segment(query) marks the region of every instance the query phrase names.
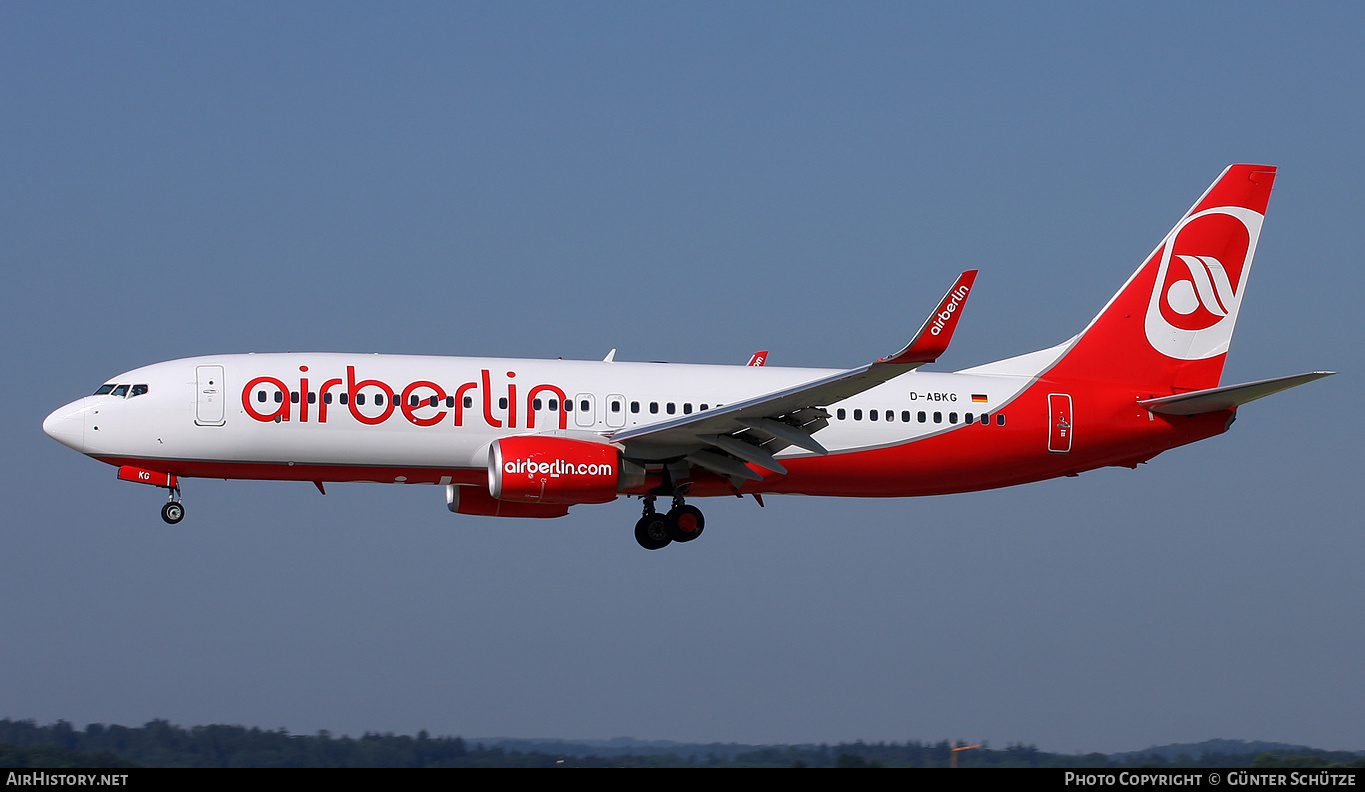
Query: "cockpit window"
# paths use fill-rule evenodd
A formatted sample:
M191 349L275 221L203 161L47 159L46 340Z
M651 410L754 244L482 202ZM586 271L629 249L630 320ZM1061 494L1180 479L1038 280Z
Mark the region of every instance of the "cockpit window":
M129 387L127 384L118 384L113 390L111 395L118 397L126 397Z
M94 395L106 395L111 393L117 385L110 383L101 386L95 391Z
M134 384L129 393L129 398L146 394L148 391L148 384Z

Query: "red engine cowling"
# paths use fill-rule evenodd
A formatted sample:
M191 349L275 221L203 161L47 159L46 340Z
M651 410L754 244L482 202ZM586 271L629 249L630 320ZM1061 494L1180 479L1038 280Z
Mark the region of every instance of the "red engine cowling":
M622 459L616 447L602 443L555 436L518 436L499 439L491 444L489 460L489 491L495 499L528 503L550 503L567 504L608 502L615 499L620 491L643 484L645 476L644 468Z
M568 514L569 506L560 504L525 503L499 500L493 498L482 486L464 486L451 484L447 486L447 503L450 511L466 515L500 517L533 518L557 518Z

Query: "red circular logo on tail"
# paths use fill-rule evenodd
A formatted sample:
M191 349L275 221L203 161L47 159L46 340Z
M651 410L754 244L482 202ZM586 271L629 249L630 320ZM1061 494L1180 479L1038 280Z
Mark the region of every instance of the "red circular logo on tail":
M1220 212L1195 218L1181 228L1171 244L1172 248L1160 287L1159 305L1162 318L1172 327L1190 332L1210 328L1230 315L1235 315L1240 295L1243 270L1251 240L1247 227L1240 219Z

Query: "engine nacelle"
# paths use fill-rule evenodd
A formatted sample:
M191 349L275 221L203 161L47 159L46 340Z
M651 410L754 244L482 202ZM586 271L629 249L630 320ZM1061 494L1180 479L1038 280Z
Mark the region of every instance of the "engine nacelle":
M513 502L494 499L487 490L479 486L457 485L451 484L446 486L448 509L452 512L466 515L500 517L533 518L555 518L568 515L569 505Z
M527 435L500 439L491 443L489 459L489 491L494 499L527 503L554 503L559 504L602 503L614 500L619 492L642 485L646 479L644 468L621 458L619 449L607 444L564 437Z

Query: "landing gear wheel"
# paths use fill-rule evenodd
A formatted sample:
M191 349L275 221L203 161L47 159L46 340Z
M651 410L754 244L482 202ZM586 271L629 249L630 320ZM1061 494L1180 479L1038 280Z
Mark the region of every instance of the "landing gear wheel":
M173 501L165 504L161 511L162 518L166 523L174 525L180 522L184 516L184 508L182 504L178 502Z
M648 550L656 550L667 546L671 541L668 528L669 522L664 516L654 511L643 516L637 523L635 527L635 537L640 546Z
M679 505L672 508L666 515L669 536L672 541L681 542L688 542L697 538L703 532L705 520L701 510L693 506Z

